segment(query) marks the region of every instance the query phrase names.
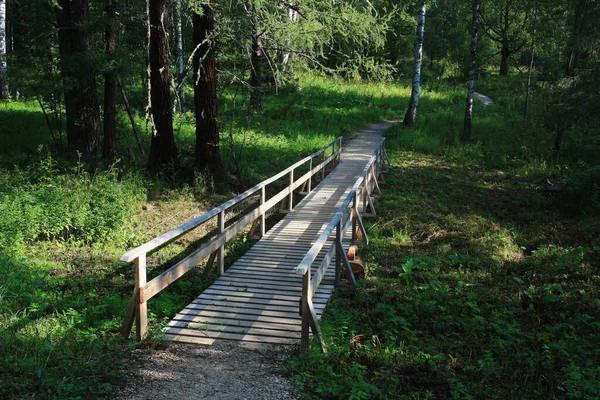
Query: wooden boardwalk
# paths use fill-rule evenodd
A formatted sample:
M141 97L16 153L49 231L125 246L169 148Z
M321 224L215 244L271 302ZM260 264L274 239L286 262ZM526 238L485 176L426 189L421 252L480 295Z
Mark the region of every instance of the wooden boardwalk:
M302 276L298 276L294 270L303 259L333 218L374 153L381 139L381 134L389 124L379 124L360 133L344 147L341 163L290 212L264 235L251 249L231 266L208 288L174 318L165 330L166 338L178 342L201 344L210 344L217 340L235 340L259 344L298 344L301 336L302 319L299 315L299 300L302 293ZM312 299L317 317L321 317L334 290L335 268L328 267ZM335 237L331 237L319 254L315 262L322 261ZM347 234L344 241L351 240Z

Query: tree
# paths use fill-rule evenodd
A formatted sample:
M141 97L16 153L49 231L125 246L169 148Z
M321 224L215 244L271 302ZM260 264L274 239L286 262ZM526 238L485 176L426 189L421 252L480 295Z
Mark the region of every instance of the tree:
M90 58L90 53L92 49L92 36L88 26L89 14L88 0L58 0L55 10L56 14L59 40L59 49L61 73L63 80L66 115L67 119L67 138L69 146L87 155L98 156L101 147L100 122L100 115L96 87L96 77L94 65Z
M214 17L214 0L210 0L209 4L202 5L202 15L194 12L193 19L193 36L194 52L193 57L194 79L194 99L196 130L195 163L198 168L211 170L215 176L222 173L222 167L219 144L219 132L217 118L216 73L216 59L214 45L214 30L215 26Z
M262 70L261 65L263 61L263 49L262 36L264 32L262 33L259 25L260 21L258 11L252 1L253 0L245 0L244 2L246 10L250 18L252 32L251 36L252 40L251 57L250 59L251 69L250 85L252 88L250 99L250 105L255 110L260 110L262 107L262 91L261 87L262 83L261 70Z
M105 33L106 51L109 64L108 70L105 72L104 97L104 131L103 154L103 159L111 163L116 157L116 108L117 86L116 74L114 68L117 37L116 4L116 0L108 0L105 7L106 22Z
M415 42L414 59L414 71L412 84L411 97L408 108L404 118L404 125L409 126L413 126L416 120L417 111L419 103L420 93L421 70L422 66L423 50L424 29L426 9L426 0L420 0L417 30Z
M524 109L524 118L527 119L528 115L530 99L531 91L531 85L533 69L534 61L535 42L536 32L537 10L535 10L534 15L532 32L531 45L529 55L528 71L527 78L526 93L526 97Z
M500 45L500 52L501 58L499 71L500 75L507 76L509 72L509 63L511 55L520 51L527 42L520 36L525 29L525 23L527 19L524 13L517 9L512 0L501 0L497 2L490 2L491 5L499 7L497 9L491 8L487 13L492 15L485 17L485 13L480 13L482 20L484 33L493 41ZM519 27L515 27L520 19L521 23Z
M168 15L167 0L148 0L148 22L150 26L149 54L150 68L150 100L154 134L152 138L148 164L151 169L156 169L162 166L178 162L178 152L175 142L173 130L173 121L170 92L169 53L167 33L168 29Z
M177 46L177 64L178 70L177 89L178 87L177 94L179 106L181 112L185 112L186 108L184 80L185 76L184 57L183 50L183 43L182 20L182 0L176 0L176 12L177 22L176 26Z
M469 78L467 92L466 108L465 112L463 133L462 138L463 141L468 141L471 137L472 113L473 106L474 86L475 77L476 73L477 55L478 28L479 6L479 0L472 0L472 21L471 38L470 59Z
M4 99L8 98L9 94L8 80L7 67L7 56L6 13L6 0L0 0L0 99Z

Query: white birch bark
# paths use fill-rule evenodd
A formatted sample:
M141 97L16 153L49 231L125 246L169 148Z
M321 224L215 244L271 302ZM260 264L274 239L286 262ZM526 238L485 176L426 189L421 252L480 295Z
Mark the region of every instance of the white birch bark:
M415 41L414 64L414 73L413 78L410 103L404 119L404 124L408 126L413 126L416 120L417 111L419 106L421 73L422 66L423 50L424 29L426 9L426 0L420 0L417 30L417 33Z
M179 100L180 111L185 112L186 108L185 97L184 85L183 81L185 72L183 49L182 17L182 0L176 0L177 35L177 46L178 68L178 78L177 82L178 86L178 91L177 95Z
M297 20L298 16L298 12L291 7L288 7L287 11L290 22L295 23ZM282 59L282 73L285 73L287 65L289 60L290 54L291 53L287 52L283 54ZM289 38L286 42L286 43L289 47L291 44Z
M470 62L469 77L467 89L467 95L462 140L467 142L471 137L472 115L474 90L476 71L477 52L478 32L479 4L479 0L472 0L472 32L470 54Z
M6 43L6 0L0 0L0 99L6 99L9 95L7 67L7 56L6 52L7 48Z

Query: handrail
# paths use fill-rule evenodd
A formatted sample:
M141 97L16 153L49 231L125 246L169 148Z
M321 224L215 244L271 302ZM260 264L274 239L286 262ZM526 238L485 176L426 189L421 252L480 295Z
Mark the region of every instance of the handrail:
M337 142L341 143L342 137L340 136L326 146L314 153L302 159L284 170L269 178L257 184L253 187L198 217L153 239L122 255L120 260L124 262L128 262L132 261L144 253L146 254L159 247L179 237L219 214L222 211L232 207L256 193L264 187L273 182L281 178L293 170L311 160L321 154L326 152L328 148L334 147Z
M246 226L259 218L261 236L265 234L265 214L274 206L287 198L288 205L287 210L291 212L293 204L293 192L300 187L306 188L306 193L311 191L312 177L320 171L324 178L326 166L332 162L341 161L342 137L339 137L320 150L302 159L280 172L198 217L122 255L121 261L135 261L135 285L122 328L122 333L126 338L130 334L135 316L137 340L142 341L147 333L147 301L178 279L209 256L209 265L217 261L219 274L224 274L224 247L226 243L240 233ZM146 257L149 252L176 239L214 217L218 217L217 225L218 231L217 236L150 281L146 282ZM225 211L260 191L260 204L225 229ZM267 200L265 187L269 184L285 176L289 174L289 185ZM294 170L307 163L309 170L303 175L294 179ZM317 165L313 165L313 159L322 154L323 158ZM331 154L327 156L328 149L331 149Z
M365 212L370 207L372 216L375 212L372 197L376 189L381 194L377 180L382 178L384 164L389 161L385 149L385 137L378 144L371 158L332 219L300 263L294 270L297 275L303 276L302 297L300 303L300 313L302 317L301 342L301 351L306 352L308 348L309 329L319 338L322 349L326 351L319 324L312 301L312 297L316 291L335 252L336 271L335 275L336 285L340 282L342 263L346 270L354 285L356 282L342 242L343 235L352 224L352 243L356 242L358 237L359 229L364 241L368 241L367 235L358 210L359 189L362 191L362 206L364 215L369 215ZM312 265L331 236L336 229L336 238L313 276L311 272ZM343 217L352 202L352 210L348 219L342 224Z

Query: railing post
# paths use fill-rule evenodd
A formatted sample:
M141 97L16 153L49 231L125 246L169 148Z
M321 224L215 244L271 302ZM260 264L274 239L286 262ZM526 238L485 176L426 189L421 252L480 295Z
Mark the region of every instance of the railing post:
M301 352L306 353L308 349L309 343L309 334L310 324L309 320L310 316L309 299L310 291L311 269L310 264L308 270L303 276L302 294L300 311L302 320L301 335L301 341L300 348Z
M337 287L340 283L341 277L341 272L342 260L343 254L340 253L344 250L339 245L342 241L342 223L341 219L337 222L336 231L336 240L335 247L336 245L335 259L335 284Z
M221 276L224 274L224 245L219 246L218 255L218 275ZM218 218L218 227L219 235L223 233L225 229L225 212L224 210L219 213Z
M326 164L323 164L323 166L321 172L321 180L323 181L325 178L325 174ZM323 153L323 163L325 162L326 158L326 151L324 148Z
M357 219L358 214L357 205L357 189L355 189L354 192L354 196L352 206L351 216L352 220L352 243L354 244L357 240Z
M134 260L136 268L135 273L135 284L137 292L138 303L136 309L136 332L137 340L141 341L145 339L147 335L147 303L143 296L142 288L146 283L146 254L144 253Z
M312 175L313 163L313 159L311 158L309 162L309 168L310 174L308 180L307 194L311 192L312 188Z
M260 221L260 233L261 237L264 237L266 230L266 211L261 212ZM265 186L263 185L261 189L260 204L260 206L263 206L265 202Z
M338 144L338 148L339 152L337 158L337 163L339 164L341 162L342 152L342 139L339 139Z
M288 212L291 212L293 208L293 192L294 174L294 170L292 169L289 173L289 185L288 206Z

